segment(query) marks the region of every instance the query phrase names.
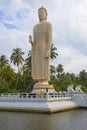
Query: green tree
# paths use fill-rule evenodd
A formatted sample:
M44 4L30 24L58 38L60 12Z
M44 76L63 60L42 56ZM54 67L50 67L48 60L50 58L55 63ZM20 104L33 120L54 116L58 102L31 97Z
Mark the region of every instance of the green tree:
M19 80L19 65L23 63L24 60L22 56L24 53L23 51L22 53L22 49L18 48L14 49L13 50L13 54L12 52L10 59L11 59L11 63L12 61L14 65L17 65L18 69L18 73L17 77L16 88L17 88Z
M5 66L2 70L2 68L0 68L0 93L5 92L15 92L15 84L16 74L13 69L9 66Z
M64 71L63 66L64 65L60 64L56 67L57 74L57 78L59 78L61 73Z
M23 83L22 84L23 86L22 87L25 91L27 87L27 85L26 80L27 82L28 73L29 73L26 65L23 65L20 69L21 76Z
M79 78L79 85L80 83L83 87L87 87L87 72L84 70L80 71L80 72L78 76Z
M54 65L50 65L50 79L52 80L56 79L56 69Z
M5 55L1 55L0 58L0 67L2 68L6 66L7 65L9 65L9 62Z
M51 59L53 60L57 58L58 54L59 53L54 52L58 49L55 47L54 48L54 44L52 44L51 49Z
M73 82L76 81L76 75L73 73L70 74L71 79Z
M25 60L25 64L24 64L31 75L31 49L28 54L28 56Z

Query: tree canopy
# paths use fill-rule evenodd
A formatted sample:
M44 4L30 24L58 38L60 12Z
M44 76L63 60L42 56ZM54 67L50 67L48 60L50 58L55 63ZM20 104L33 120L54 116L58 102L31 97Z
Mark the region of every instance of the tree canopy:
M11 62L9 60L8 60L4 54L0 56L0 93L15 92L31 92L31 91L33 88L33 86L36 81L33 81L32 77L31 79L31 56L32 52L30 50L28 53L27 58L24 59L23 56L24 53L21 48L15 48L12 53L10 57L10 59L13 64L17 66L18 70L18 72L15 71L9 63ZM56 66L51 64L50 67L50 79L49 83L52 84L53 84L55 90L58 91L66 91L68 86L68 85L73 84L74 86L75 87L80 84L82 86L82 90L86 92L87 92L87 73L84 69L80 71L78 75L76 75L73 73L68 73L70 72L65 73L64 70L64 68L62 64L56 64ZM55 51L58 49L52 45L51 53L51 57L52 59L56 59L58 55Z

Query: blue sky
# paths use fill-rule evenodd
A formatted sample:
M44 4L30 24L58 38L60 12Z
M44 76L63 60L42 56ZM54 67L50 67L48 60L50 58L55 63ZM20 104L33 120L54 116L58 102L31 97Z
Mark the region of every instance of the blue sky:
M77 74L82 70L85 69L87 72L87 0L37 0L39 1L33 0L0 0L0 55L4 54L9 58L14 48L19 47L25 52L25 59L27 56L28 52L31 48L31 46L28 42L28 36L29 34L33 35L33 26L40 21L38 19L38 15L37 11L39 7L43 6L47 8L48 14L48 21L52 22L53 32L53 44L57 47L57 51L59 55L57 59L51 63L56 65L61 64L63 64L65 72L69 72Z

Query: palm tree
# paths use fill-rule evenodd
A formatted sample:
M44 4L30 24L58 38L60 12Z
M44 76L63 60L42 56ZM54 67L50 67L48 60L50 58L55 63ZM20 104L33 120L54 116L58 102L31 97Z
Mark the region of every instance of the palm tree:
M25 85L23 85L26 90L26 78L28 74L28 70L26 65L24 65L20 68L20 72L22 76L21 76L23 80L23 84Z
M19 78L19 65L23 63L24 60L22 56L24 53L23 51L22 53L22 49L18 48L14 49L13 48L13 52L10 58L11 59L11 63L12 61L14 65L17 65L18 69L18 74L17 78L16 87L17 89Z
M10 65L9 64L8 62L9 62L5 55L1 55L0 58L0 67L2 68L6 66L6 65Z
M82 86L87 87L87 72L85 70L83 70L81 71L80 72L78 76L79 78L79 82Z
M51 80L55 79L56 78L55 74L56 76L56 69L54 65L50 65L50 76Z
M57 71L57 77L59 78L61 73L64 71L63 66L62 64L59 64L56 69Z
M25 60L25 63L26 67L30 74L31 74L31 49L28 54L28 56Z
M52 44L51 49L51 59L53 60L57 58L58 54L59 53L54 52L58 49L55 47L54 48L54 44Z

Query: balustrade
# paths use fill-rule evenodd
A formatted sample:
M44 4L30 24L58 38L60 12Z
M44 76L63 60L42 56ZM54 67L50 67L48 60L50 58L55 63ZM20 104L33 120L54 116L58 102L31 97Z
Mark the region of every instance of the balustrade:
M65 92L58 92L48 93L48 92L43 94L45 95L42 97L40 95L40 93L6 93L0 94L0 98L3 98L1 97L5 98L59 98L66 97L70 97L75 93Z

